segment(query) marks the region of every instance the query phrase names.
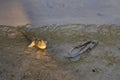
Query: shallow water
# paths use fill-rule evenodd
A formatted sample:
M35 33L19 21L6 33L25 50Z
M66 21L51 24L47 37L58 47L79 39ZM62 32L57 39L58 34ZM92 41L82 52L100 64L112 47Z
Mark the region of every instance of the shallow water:
M88 24L120 24L120 1L118 0L81 0L9 0L0 0L0 24L15 25L19 25L23 24L30 23L34 25L39 26L46 24L73 24L77 23Z
M32 24L39 26L41 25L48 24L72 24L76 23L89 24L120 24L120 1L118 0L86 0L22 0L23 2L24 7L27 14Z

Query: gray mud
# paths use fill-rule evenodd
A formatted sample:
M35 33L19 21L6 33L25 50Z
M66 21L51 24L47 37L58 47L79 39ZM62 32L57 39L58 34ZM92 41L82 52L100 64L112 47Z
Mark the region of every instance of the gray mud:
M44 34L38 32L41 32L37 29L39 28L34 28L33 32L29 32L32 34L37 35L42 35L42 38L46 39L48 42L48 46L46 50L42 51L36 48L28 48L29 41L15 28L17 27L7 26L0 26L0 80L119 80L120 78L120 30L120 26L114 25L84 25L75 24L71 25L66 25L56 26L58 27L62 27L56 32L55 33L57 34L53 34L48 36L46 35L51 33L45 30ZM78 61L76 62L71 62L67 59L64 56L75 46L87 40L94 40L92 39L99 41L99 45L98 45L92 50ZM78 30L79 28L79 31L75 31ZM62 35L65 34L66 32L66 35Z

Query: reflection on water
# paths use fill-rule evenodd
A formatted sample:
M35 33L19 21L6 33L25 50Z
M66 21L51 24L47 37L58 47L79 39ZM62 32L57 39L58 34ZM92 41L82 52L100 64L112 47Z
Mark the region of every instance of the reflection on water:
M30 21L31 19L32 24L36 25L51 24L62 24L77 23L94 24L120 24L119 21L120 23L120 1L118 0L86 0L23 0L23 3L28 15L29 15Z

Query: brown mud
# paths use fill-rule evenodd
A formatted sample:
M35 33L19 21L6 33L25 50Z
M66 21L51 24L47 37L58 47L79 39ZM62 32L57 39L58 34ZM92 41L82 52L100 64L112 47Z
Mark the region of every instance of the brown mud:
M51 33L43 32L46 34L39 34L42 35L47 41L48 39L48 46L46 50L42 51L36 48L29 48L27 47L29 43L25 37L15 28L17 27L7 26L0 26L0 80L94 80L119 80L120 78L120 30L120 26L116 25L85 25L74 24L70 25L64 25L58 26L62 28L56 32L58 33L51 35L53 36L48 36L46 35ZM82 57L79 61L75 62L71 62L65 58L64 57L72 48L73 47L78 44L87 40L91 40L92 39L99 41L99 45L97 46L86 55ZM64 33L70 34L70 36L75 35L72 37L67 37L62 34L60 34L61 32ZM39 35L37 31L37 28L33 28L36 34L34 35ZM52 42L50 43L51 40L49 40L50 37L54 37ZM75 33L75 29L76 31L77 29L81 30Z

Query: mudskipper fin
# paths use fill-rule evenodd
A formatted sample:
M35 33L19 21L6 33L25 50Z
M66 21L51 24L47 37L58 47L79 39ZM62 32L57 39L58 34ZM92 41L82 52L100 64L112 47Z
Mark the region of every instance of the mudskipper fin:
M27 46L30 47L30 48L35 46L35 41L32 41L30 45Z

